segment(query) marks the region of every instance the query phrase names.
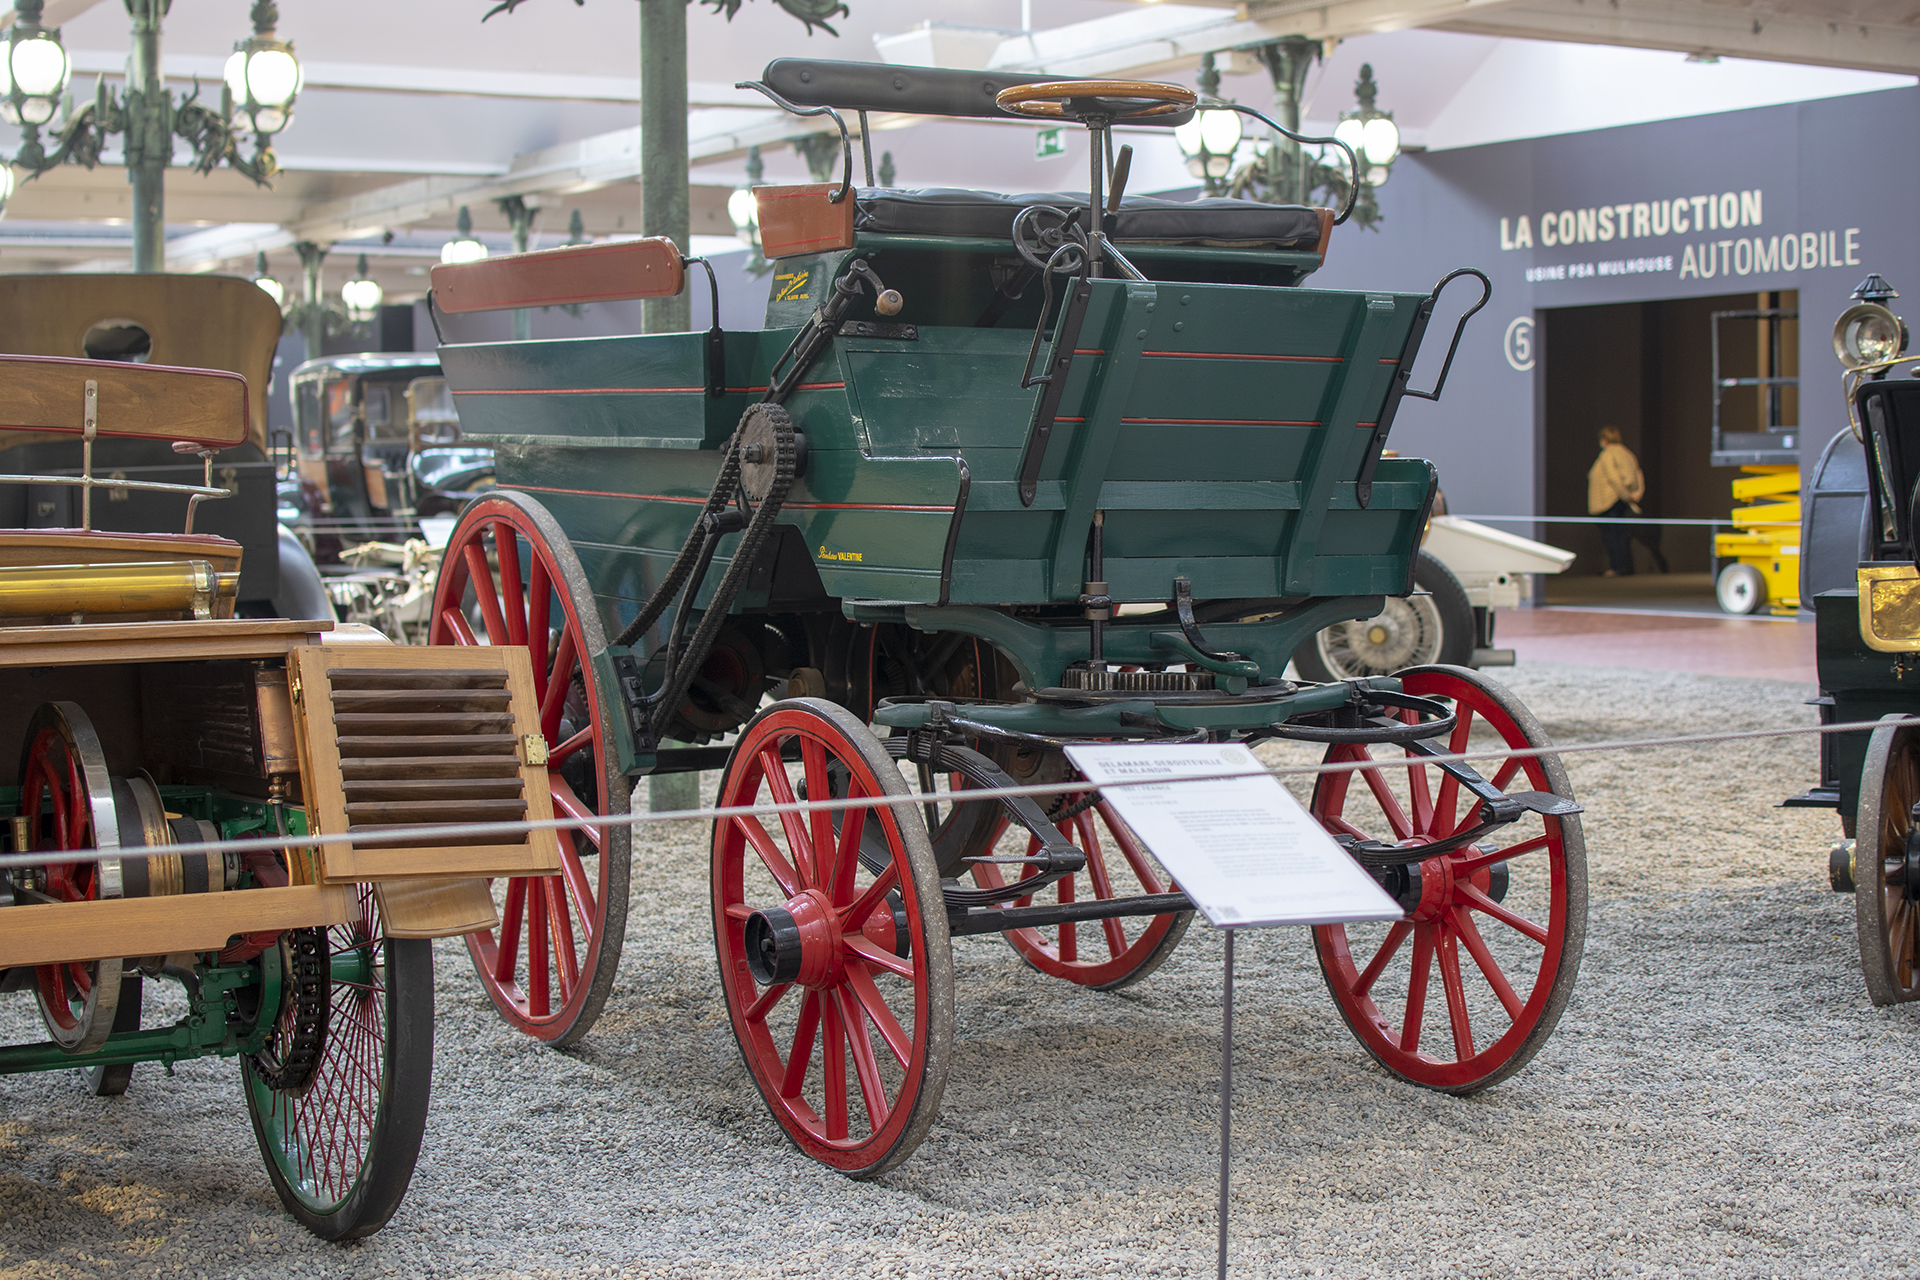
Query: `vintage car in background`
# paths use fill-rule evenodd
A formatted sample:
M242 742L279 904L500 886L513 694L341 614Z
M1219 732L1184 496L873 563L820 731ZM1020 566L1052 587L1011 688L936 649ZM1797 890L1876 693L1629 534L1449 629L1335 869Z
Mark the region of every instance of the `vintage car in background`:
M1561 573L1574 561L1574 553L1459 517L1437 514L1431 520L1414 568L1416 592L1404 598L1387 598L1382 612L1372 618L1333 624L1310 638L1294 653L1293 665L1304 678L1321 681L1391 674L1406 667L1436 662L1477 668L1514 665L1513 650L1494 648L1495 608L1521 608L1531 597L1532 575Z
M358 353L306 361L291 375L296 458L281 476L281 519L298 533L319 562L332 607L342 620L370 625L402 644L424 640L425 604L448 531L468 501L493 486L493 451L461 444L458 413L436 357L414 353Z
M200 515L200 530L231 539L247 550L237 590L238 616L331 617L319 577L298 542L283 535L276 523L276 485L266 432L267 397L282 320L277 305L250 280L212 275L104 274L0 275L0 353L90 359L226 371L247 378L250 426L244 440L213 457L215 480L233 491L232 499L208 505ZM173 452L168 440L104 437L94 444L93 465L98 473L152 482L190 484L202 479L202 460ZM62 485L0 483L0 527L69 528L80 525L75 489ZM6 473L69 478L80 474L82 445L77 433L12 433L0 441ZM177 521L175 502L151 491L109 489L92 513L95 529L140 533Z

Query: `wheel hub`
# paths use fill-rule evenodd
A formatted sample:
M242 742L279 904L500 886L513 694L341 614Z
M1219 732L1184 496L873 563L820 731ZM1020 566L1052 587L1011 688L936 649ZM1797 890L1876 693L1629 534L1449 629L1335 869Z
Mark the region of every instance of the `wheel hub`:
M1920 903L1920 803L1916 803L1910 814L1910 823L1901 848L1894 857L1887 859L1887 879L1890 884L1896 883L1902 885L1904 901Z
M1408 916L1413 921L1423 923L1438 919L1452 906L1454 892L1453 860L1445 855L1425 859L1420 862L1418 878L1419 900Z
M836 913L823 893L809 889L781 905L756 910L745 921L744 940L748 969L760 986L796 983L809 988L822 988L835 982L841 969L842 935ZM892 938L882 944L893 951Z

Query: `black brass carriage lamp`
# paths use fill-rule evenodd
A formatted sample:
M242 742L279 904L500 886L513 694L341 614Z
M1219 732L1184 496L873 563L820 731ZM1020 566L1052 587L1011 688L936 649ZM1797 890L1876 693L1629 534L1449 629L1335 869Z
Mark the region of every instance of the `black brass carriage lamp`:
M1856 303L1841 314L1834 327L1833 344L1837 357L1848 370L1887 364L1903 355L1908 344L1908 331L1904 321L1886 305L1899 295L1882 277L1874 272L1851 293Z
M33 177L70 160L90 168L98 163L109 135L122 134L124 158L133 192L133 266L138 273L164 269L164 182L175 136L187 142L193 153L192 168L204 174L223 163L264 186L277 170L270 139L288 124L303 77L291 45L275 36L278 13L274 0L255 0L250 13L255 36L238 43L226 66L219 110L198 103L199 86L178 102L162 84L160 25L171 0L124 0L132 20L132 39L124 92L117 98L98 80L92 100L75 108L67 91L72 67L58 31L41 25L44 0L13 0L18 19L5 37L6 55L0 62L0 116L21 126L24 138L13 161ZM241 154L241 136L253 134L253 156ZM41 137L43 125L53 133L51 151Z
M1202 182L1209 197L1227 194L1235 153L1244 135L1238 112L1231 110L1201 110L1190 121L1173 130L1175 141L1186 157L1189 171ZM1217 100L1220 76L1212 53L1203 55L1197 83L1204 100Z
M1366 166L1361 179L1364 185L1378 189L1389 179L1392 164L1400 152L1400 134L1391 112L1379 110L1375 105L1378 89L1369 64L1363 64L1354 89L1359 109L1342 113L1334 135L1365 160Z
M254 283L274 301L276 305L285 308L286 294L284 286L270 274L266 254L261 250L256 257Z
M469 208L463 205L459 208L456 226L456 237L446 242L441 249L441 260L443 264L468 263L488 257L487 247L474 236Z
M349 319L355 323L366 323L376 318L384 296L382 286L370 277L366 254L358 255L355 277L345 282L342 287L341 297Z

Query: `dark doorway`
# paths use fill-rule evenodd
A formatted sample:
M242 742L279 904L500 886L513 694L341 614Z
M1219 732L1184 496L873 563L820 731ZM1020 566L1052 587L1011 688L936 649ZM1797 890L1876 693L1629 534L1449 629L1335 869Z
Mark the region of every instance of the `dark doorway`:
M1795 307L1798 294L1786 291L1548 310L1543 312L1545 335L1544 515L1586 517L1589 471L1597 455L1599 428L1614 425L1639 460L1648 485L1643 509L1649 517L1669 519L1724 519L1733 507L1730 485L1741 473L1737 467L1712 467L1713 371L1713 312ZM1768 364L1771 345L1751 321L1722 321L1720 377L1745 378L1789 372ZM1661 529L1658 544L1673 574L1709 574L1713 568L1711 528L1694 525ZM1564 576L1597 575L1607 567L1598 531L1587 523L1546 525L1547 539L1579 556ZM1751 387L1728 393L1722 404L1723 427L1735 430L1765 429L1758 421L1768 409ZM1649 547L1635 541L1635 570L1644 574L1657 568ZM1797 339L1788 332L1783 348L1794 351Z

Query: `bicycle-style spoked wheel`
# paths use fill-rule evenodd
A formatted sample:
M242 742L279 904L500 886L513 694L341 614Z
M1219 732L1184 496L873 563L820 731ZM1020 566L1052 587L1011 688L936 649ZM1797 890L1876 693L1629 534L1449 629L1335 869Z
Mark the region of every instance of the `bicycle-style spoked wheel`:
M805 1155L856 1177L874 1177L903 1161L919 1145L939 1108L953 1035L952 966L940 881L923 821L915 806L872 805L833 812L718 818L713 840L712 901L722 991L745 1062L777 1122ZM760 713L741 733L723 780L718 804L724 807L790 802L798 796L862 798L913 795L882 745L851 713L823 700L783 700Z
M589 585L564 533L543 506L522 493L497 491L471 504L449 541L436 587L430 644L525 644L530 650L542 732L549 744L549 779L556 816L580 819L628 813L631 790L606 739L613 691L599 688L590 658L606 646L603 625ZM554 877L510 877L493 883L501 927L469 935L468 944L482 982L503 1017L524 1033L555 1045L568 1045L587 1033L603 1008L618 966L627 913L630 831L624 824L560 833L562 872Z
M1104 990L1123 988L1146 977L1171 954L1185 934L1193 912L1182 912L1010 930L1004 936L1017 953L1038 971L1076 984ZM1027 906L1037 900L1064 902L1111 899L1172 892L1174 883L1108 804L1102 800L1059 821L1056 828L1079 847L1086 859L1085 869L1037 892L1014 899L1014 905ZM1010 883L996 864L975 863L974 880L984 888L1019 887L1019 879L1033 878L1031 866ZM1029 833L1025 842L998 846L1001 852L1033 856L1041 850L1041 841ZM1086 790L1063 790L1060 804L1075 809L1085 802Z
M1920 855L1914 833L1913 805L1920 800L1920 739L1910 727L1884 725L1873 730L1864 759L1859 791L1854 875L1857 935L1864 981L1873 1004L1883 1006L1920 999Z
M269 1053L242 1059L242 1069L249 1113L272 1183L289 1213L317 1235L330 1241L359 1238L379 1230L399 1207L413 1172L426 1123L432 1070L434 1005L431 942L384 938L373 886L361 885L357 917L325 931L325 970L314 978L327 983L325 1026L318 1030L295 1019L279 1019ZM283 1001L299 999L303 968L282 974ZM269 1081L274 1071L261 1065L270 1056L275 1067L300 1062L282 1090ZM319 1039L317 1058L305 1059L313 1039ZM269 952L263 963L279 963L279 952ZM278 1010L261 1010L261 1017L278 1018Z
M1349 1028L1381 1065L1410 1082L1457 1094L1474 1093L1518 1071L1546 1041L1572 993L1584 944L1587 893L1584 845L1577 816L1547 817L1531 813L1474 844L1422 859L1420 849L1474 824L1481 802L1428 758L1406 749L1341 745L1328 749L1327 762L1378 761L1362 769L1320 775L1310 809L1330 831L1404 847L1410 856L1400 881L1409 916L1392 924L1317 927L1313 932L1323 974ZM1459 718L1446 743L1450 752L1550 746L1541 727L1510 692L1464 667L1423 667L1400 673L1406 693L1450 702ZM1502 791L1534 790L1572 796L1558 757L1548 755L1468 765Z

